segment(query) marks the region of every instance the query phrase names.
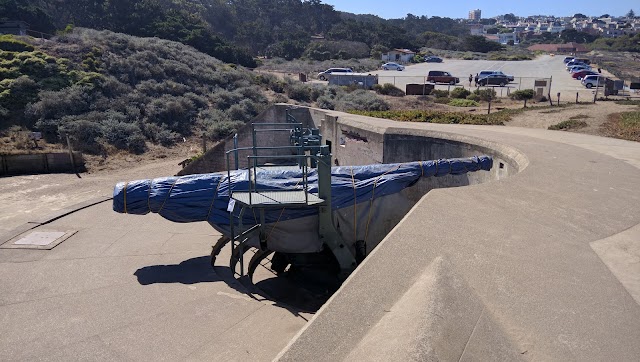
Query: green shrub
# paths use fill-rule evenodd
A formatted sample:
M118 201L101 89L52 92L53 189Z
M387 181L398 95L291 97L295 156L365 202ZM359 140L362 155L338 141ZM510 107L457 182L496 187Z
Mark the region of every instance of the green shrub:
M462 87L456 87L451 91L450 96L452 98L458 98L463 99L470 95L471 93L470 91Z
M588 126L588 124L584 121L579 120L575 119L571 119L571 120L564 121L554 125L549 126L548 129L551 130L567 130L578 129L583 128Z
M29 52L34 50L34 47L27 43L20 41L16 39L11 35L0 35L0 50L4 51L17 52Z
M446 97L442 97L440 98L436 98L432 101L435 103L442 104L447 104L452 100Z
M146 150L145 138L140 129L137 125L113 120L106 120L103 124L103 137L108 143L120 149L127 150L133 153L142 153Z
M496 98L496 93L494 89L490 88L485 88L487 89L475 89L473 93L478 96L478 100L483 101L487 101L492 100Z
M72 117L64 117L62 121L62 125L59 129L60 135L68 135L73 148L80 151L95 154L102 152L102 147L98 140L103 135L103 130L100 124L86 120Z
M466 99L474 101L480 101L480 96L478 94L472 93L466 97Z
M335 109L341 111L359 110L362 111L382 111L390 109L390 105L374 93L360 89L350 93L342 94L336 99Z
M433 95L437 98L445 98L449 96L449 92L445 90L439 90L435 89L430 93Z
M373 89L376 93L386 95L397 97L401 97L405 96L405 92L400 89L392 84L388 83L383 84L385 85L375 84L373 87Z
M462 107L472 107L479 106L479 103L475 101L466 99L453 99L447 104L451 106Z
M311 101L311 91L310 87L302 83L294 82L287 84L285 91L288 97L295 100L300 101L307 102Z
M334 99L329 96L324 95L326 96L322 96L317 99L317 105L319 108L333 110L335 109L335 103Z
M431 110L410 110L408 111L349 111L351 113L373 117L390 119L398 121L419 122L454 124L496 125L503 125L506 121L510 120L510 114L498 112L490 115L485 115L464 113L435 111Z
M535 93L533 89L522 89L524 90L519 90L514 92L509 95L510 98L516 100L524 100L524 107L526 108L527 99L528 100L533 99L535 95Z

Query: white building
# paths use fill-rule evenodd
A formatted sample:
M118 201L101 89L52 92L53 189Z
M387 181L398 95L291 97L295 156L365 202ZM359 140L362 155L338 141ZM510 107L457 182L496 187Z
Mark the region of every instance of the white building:
M387 62L392 62L407 63L412 60L416 53L410 50L406 49L394 49L386 53L382 54L381 60Z

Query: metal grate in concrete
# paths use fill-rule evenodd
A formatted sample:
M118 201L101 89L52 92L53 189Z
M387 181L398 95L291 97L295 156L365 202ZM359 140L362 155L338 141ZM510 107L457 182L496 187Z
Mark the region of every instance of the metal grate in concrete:
M21 234L1 245L0 248L7 249L32 249L49 250L53 248L76 233L78 231L72 230L63 231L53 230L43 230L37 231L31 230Z
M33 232L18 240L13 243L15 245L30 245L45 246L51 244L59 238L65 235L65 232Z

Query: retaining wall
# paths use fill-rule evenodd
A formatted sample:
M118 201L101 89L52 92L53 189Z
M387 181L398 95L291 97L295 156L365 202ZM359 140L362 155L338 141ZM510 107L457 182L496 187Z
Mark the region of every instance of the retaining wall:
M77 170L74 170L70 158L69 153L63 153L20 154L14 155L0 155L0 176L27 174L56 173L75 172L81 172L86 171L83 157L81 152L73 152L73 156L75 164Z

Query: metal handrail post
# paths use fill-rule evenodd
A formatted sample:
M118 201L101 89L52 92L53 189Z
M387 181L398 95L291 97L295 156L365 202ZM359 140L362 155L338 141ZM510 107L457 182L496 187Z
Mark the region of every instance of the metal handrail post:
M237 132L234 136L233 141L235 153L234 159L235 161L235 169L238 170L239 168L238 149L238 135Z

